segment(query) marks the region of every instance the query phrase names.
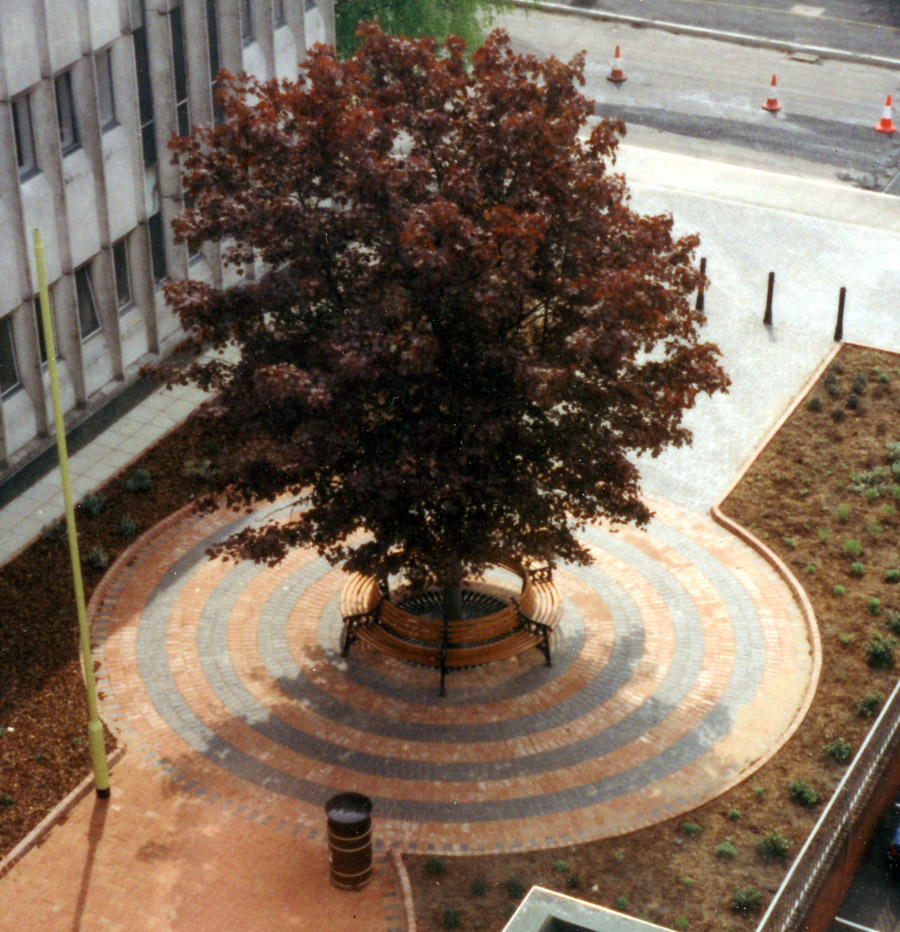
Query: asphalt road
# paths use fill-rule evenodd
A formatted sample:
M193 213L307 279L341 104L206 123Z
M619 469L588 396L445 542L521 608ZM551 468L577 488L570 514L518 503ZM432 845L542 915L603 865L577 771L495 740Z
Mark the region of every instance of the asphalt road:
M749 35L804 45L810 45L890 58L900 58L900 4L893 0L811 0L803 4L787 0L756 0L746 3L723 0L567 0L575 8L600 11L707 28L723 32Z
M594 98L596 114L625 119L629 141L679 153L839 181L900 195L900 132L889 136L874 131L889 92L900 102L900 70L822 57L795 56L788 53L573 15L518 11L500 18L517 50L566 60L581 49L587 51L584 94ZM642 9L657 2L667 9L680 8L687 0L628 0L601 0ZM615 47L619 45L627 81L617 85L607 80ZM782 108L776 115L762 109L773 75L777 75L777 95ZM895 41L900 55L900 33Z

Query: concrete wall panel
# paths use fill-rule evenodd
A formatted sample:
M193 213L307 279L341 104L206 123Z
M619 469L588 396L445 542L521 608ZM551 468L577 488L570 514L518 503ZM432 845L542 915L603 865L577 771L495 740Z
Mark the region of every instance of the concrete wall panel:
M89 0L88 7L90 26L90 38L91 48L96 50L105 46L114 41L121 33L121 24L119 20L118 0Z
M82 363L84 370L85 391L88 398L95 392L111 381L114 375L109 347L102 331L98 331L82 343Z
M23 225L29 260L30 286L31 294L36 294L38 289L37 273L34 256L32 232L35 228L40 229L42 237L48 280L53 282L62 275L62 269L58 238L58 231L53 192L45 174L33 177L21 185L22 199Z
M94 186L94 172L86 153L82 149L71 153L63 160L63 177L72 263L74 268L89 260L100 249L101 241Z
M3 31L4 66L8 95L12 97L38 82L41 77L38 39L39 35L37 1L27 2L20 0L1 0L0 5L0 27Z
M55 73L70 66L81 57L81 45L77 4L77 0L45 0L50 68ZM31 0L27 5L39 2L39 0Z
M108 220L111 241L116 241L136 226L139 220L135 191L136 186L134 174L134 169L129 140L123 127L118 127L103 134L102 144L105 178L108 195Z

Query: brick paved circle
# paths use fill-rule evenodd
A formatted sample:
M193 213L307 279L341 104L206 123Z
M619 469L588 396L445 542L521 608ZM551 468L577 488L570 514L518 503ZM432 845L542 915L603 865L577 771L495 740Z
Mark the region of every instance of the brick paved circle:
M759 557L703 516L655 501L656 517L648 530L588 528L581 535L594 557L590 567L562 566L555 575L564 610L553 641L554 666L547 668L537 650L505 662L449 675L447 697L437 698L437 672L401 663L356 645L349 659L339 656L339 597L345 575L312 552L297 551L274 569L207 559L205 548L241 523L226 514L181 518L140 541L129 562L117 565L92 613L105 717L124 732L129 747L157 764L180 789L320 841L324 800L339 790L360 790L373 798L378 839L406 850L489 851L542 847L620 834L690 810L752 771L793 728L812 687L814 645L787 587Z

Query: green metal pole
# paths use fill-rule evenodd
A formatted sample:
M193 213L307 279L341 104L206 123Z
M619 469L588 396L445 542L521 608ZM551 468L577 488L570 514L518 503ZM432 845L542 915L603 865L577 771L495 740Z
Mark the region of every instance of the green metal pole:
M68 461L49 296L41 234L36 228L33 233L43 327L53 408L71 562L73 576L83 669L89 709L88 741L97 795L106 799L110 794L110 787L103 729L98 712L96 689L86 613L73 501Z

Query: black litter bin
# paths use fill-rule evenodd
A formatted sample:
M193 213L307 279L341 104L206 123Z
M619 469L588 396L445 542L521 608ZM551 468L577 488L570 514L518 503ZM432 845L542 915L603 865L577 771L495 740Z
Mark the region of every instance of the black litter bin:
M366 885L372 878L372 841L371 820L372 802L367 796L352 792L344 792L330 798L325 806L328 823L329 855L331 881L335 886L345 889L358 889Z

